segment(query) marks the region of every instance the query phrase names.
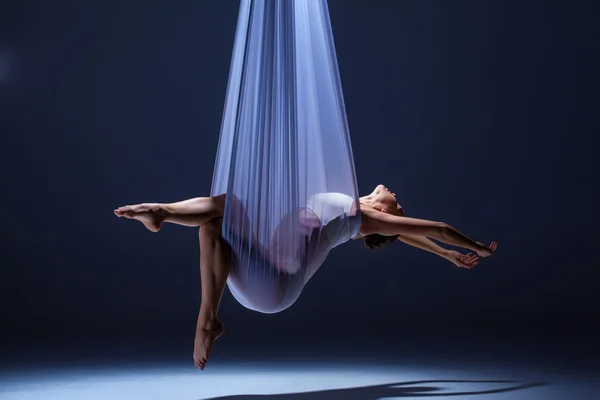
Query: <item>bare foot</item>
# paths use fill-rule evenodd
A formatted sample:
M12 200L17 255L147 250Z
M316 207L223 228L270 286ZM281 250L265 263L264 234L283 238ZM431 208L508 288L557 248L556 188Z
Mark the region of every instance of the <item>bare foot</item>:
M194 343L194 350L193 357L195 366L201 370L205 368L207 362L211 351L214 340L223 334L224 330L224 326L218 320L214 320L213 322L206 324L202 327L198 326Z
M124 217L130 219L134 219L142 222L147 229L153 232L158 232L164 222L165 216L165 211L159 204L151 203L143 203L143 204L123 206L114 210L115 215L119 217Z

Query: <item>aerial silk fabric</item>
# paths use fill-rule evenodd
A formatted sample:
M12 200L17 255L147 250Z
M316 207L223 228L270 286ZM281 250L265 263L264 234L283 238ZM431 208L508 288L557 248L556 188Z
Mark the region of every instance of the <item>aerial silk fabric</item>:
M222 236L231 249L231 270L227 284L235 298L247 308L264 313L274 313L286 309L298 298L304 286L323 262L331 249L357 234L360 221L356 176L328 8L325 0L241 0L212 186L211 196L226 194Z

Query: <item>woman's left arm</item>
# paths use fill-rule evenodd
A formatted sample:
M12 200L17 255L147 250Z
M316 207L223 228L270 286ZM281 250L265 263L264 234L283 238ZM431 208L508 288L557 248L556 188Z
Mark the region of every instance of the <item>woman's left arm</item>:
M422 236L418 236L402 234L397 236L399 240L407 244L421 249L437 255L445 259L446 259L449 252L447 249L443 248L435 243L431 240L426 237Z

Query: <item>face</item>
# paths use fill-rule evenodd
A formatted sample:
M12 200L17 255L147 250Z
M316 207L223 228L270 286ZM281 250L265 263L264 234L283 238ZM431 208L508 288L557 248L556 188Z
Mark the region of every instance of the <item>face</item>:
M395 193L391 192L385 185L381 184L375 188L373 193L377 198L379 202L385 205L385 212L389 212L395 215L404 216L404 211L401 205L397 202Z

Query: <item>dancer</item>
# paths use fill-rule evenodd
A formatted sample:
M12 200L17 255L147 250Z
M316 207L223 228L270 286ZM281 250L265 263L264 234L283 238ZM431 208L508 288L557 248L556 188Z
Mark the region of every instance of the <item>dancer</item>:
M472 240L454 228L444 223L406 217L403 208L397 201L395 195L383 185L378 185L371 194L359 198L359 209L351 197L338 193L322 193L311 197L302 213L298 228L310 238L312 229L316 227L321 231L336 230L337 215L331 215L332 210L342 210L356 228L343 230L347 236L336 238L333 247L351 239L363 239L367 248L374 249L398 240L430 252L450 261L457 266L470 269L478 265L480 258L492 255L497 249L497 243L493 241L489 246ZM214 340L223 334L224 328L217 315L220 301L228 278L232 280L237 279L231 269L232 263L229 245L222 237L222 228L226 194L216 196L195 198L175 203L146 203L119 207L113 211L117 216L140 221L149 231L158 232L165 222L191 227L199 227L201 291L201 303L197 324L193 356L195 366L203 370L208 360ZM273 266L283 274L293 275L299 272L297 268L279 260L272 260ZM468 254L446 249L434 243L431 239L470 250ZM307 274L306 281L311 277L327 255L328 251L322 254L312 271Z

